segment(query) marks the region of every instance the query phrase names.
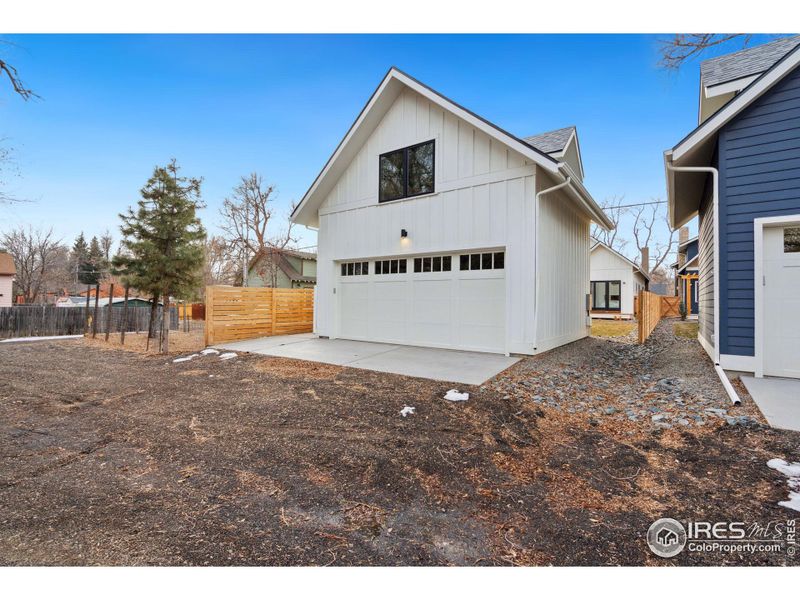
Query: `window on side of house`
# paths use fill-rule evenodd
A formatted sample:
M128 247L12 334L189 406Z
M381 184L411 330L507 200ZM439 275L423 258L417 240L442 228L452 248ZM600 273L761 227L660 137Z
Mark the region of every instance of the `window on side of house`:
M504 269L504 252L489 252L460 255L459 262L460 266L460 270L497 270Z
M592 307L593 310L619 311L621 307L621 281L591 281Z
M386 202L434 192L435 166L435 142L431 140L426 142L379 155L379 203Z

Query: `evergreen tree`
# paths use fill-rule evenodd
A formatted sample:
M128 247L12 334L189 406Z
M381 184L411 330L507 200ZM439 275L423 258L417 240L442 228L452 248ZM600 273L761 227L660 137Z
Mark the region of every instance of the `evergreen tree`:
M70 259L69 266L72 277L72 281L76 283L87 283L84 279L82 268L88 257L88 253L89 249L84 236L82 231L76 239L70 253Z
M90 243L84 259L80 264L80 282L87 284L94 285L100 282L107 270L107 265L104 258L103 253L97 238L93 237Z
M165 167L156 167L151 177L142 189L137 210L129 209L127 214L121 214L124 253L114 258L114 270L120 274L124 283L138 289L147 291L157 300L163 298L165 319L169 313L170 296L190 296L202 283L202 271L204 256L205 231L195 212L200 204L200 179L179 177L177 163L173 160ZM168 352L168 327L162 327L161 352Z

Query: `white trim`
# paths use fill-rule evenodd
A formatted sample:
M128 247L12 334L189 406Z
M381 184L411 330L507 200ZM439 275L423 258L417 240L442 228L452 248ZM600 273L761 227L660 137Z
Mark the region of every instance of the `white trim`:
M793 225L800 224L800 214L769 217L754 218L754 355L754 376L761 379L764 375L764 280L763 263L764 259L763 242L763 232L765 227Z
M705 141L740 112L779 81L800 63L800 46L798 46L759 77L737 96L697 128L684 140L677 145L672 151L672 159L673 165L699 144Z
M750 372L755 372L755 357L738 355L720 354L720 365L723 369L728 370Z
M713 361L714 359L714 350L713 343L710 342L703 337L702 334L698 333L698 341L702 347Z
M756 74L704 87L705 98L711 98L726 94L738 92L745 88L757 79L762 73L758 73Z

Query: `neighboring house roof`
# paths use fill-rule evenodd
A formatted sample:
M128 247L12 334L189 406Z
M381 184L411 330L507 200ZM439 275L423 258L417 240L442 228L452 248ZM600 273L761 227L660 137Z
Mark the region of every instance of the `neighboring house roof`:
M695 255L692 259L688 260L685 264L678 269L679 263L675 261L671 266L671 268L675 269L678 274L685 272L688 268L694 270L698 268L699 255Z
M566 147L571 138L576 132L575 126L569 126L563 128L534 135L523 138L526 142L547 154L561 153Z
M632 268L640 273L645 279L650 280L650 275L644 271L641 267L631 260L616 250L612 248L606 244L598 240L592 239L593 243L590 252L592 252L599 247L602 247L616 255L631 265Z
M316 276L302 275L291 263L286 257L291 256L307 260L312 260L316 261L316 254L286 249L281 250L276 248L263 251L258 254L250 261L249 270L252 270L259 261L267 257L268 253L277 266L291 281L310 283L316 283Z
M787 38L783 38L761 45L703 61L700 66L701 76L701 85L706 86L713 86L762 73L771 67L779 60L800 43L800 35Z
M312 184L292 213L290 218L295 222L311 226L318 226L318 211L327 194L345 170L363 144L404 88L409 88L486 134L498 140L548 172L561 176L561 182L570 177L571 184L564 189L582 204L593 220L606 229L613 229L613 224L577 178L573 177L569 167L522 139L515 136L446 97L395 67L391 67L369 99Z
M16 274L15 264L12 256L8 253L4 252L0 252L0 275L10 275L12 276Z
M671 166L709 166L712 159L716 140L719 130L791 72L800 64L800 46L796 46L715 113L696 128L674 147L664 153L665 172L667 183L668 207L670 224L674 229L682 226L697 214L705 185L707 173L677 173L667 168Z
M694 237L688 239L683 242L680 242L678 246L678 250L680 251L681 249L685 248L692 243L698 241L698 236L694 236Z

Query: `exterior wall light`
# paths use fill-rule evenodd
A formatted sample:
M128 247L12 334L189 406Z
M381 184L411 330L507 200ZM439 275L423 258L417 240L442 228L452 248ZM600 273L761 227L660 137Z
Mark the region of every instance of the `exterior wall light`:
M400 233L401 238L406 238L408 237L408 233L406 229L401 229L401 235Z

